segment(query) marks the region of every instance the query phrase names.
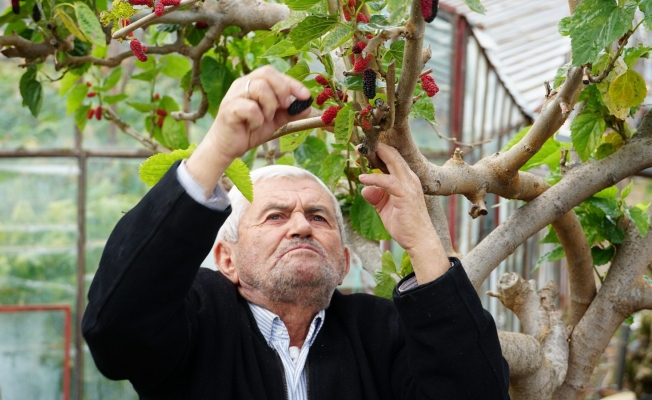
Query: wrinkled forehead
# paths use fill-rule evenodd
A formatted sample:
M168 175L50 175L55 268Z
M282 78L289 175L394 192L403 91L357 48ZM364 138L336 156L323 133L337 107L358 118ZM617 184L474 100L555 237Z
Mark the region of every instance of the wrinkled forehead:
M276 204L289 206L316 207L326 208L331 214L335 214L334 205L330 195L323 186L311 179L307 178L302 178L296 179L280 177L275 177L258 182L254 184L254 201L250 207L252 211L257 209L269 207L270 204Z

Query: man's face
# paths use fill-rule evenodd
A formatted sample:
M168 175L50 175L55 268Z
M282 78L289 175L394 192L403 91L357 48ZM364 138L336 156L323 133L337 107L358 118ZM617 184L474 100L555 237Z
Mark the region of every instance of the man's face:
M269 301L294 304L309 307L324 308L328 306L333 291L348 272L348 254L343 245L332 200L319 184L309 179L294 181L286 179L271 179L255 185L253 202L244 213L239 226L239 241L234 245L233 260L243 291L255 291Z

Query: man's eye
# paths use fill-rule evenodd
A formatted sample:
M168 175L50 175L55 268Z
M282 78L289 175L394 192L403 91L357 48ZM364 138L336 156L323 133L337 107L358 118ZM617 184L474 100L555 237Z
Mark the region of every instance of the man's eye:
M282 217L278 214L272 214L267 217L268 220L278 220Z
M313 218L314 220L322 222L326 222L326 219L324 217L317 215L316 214Z

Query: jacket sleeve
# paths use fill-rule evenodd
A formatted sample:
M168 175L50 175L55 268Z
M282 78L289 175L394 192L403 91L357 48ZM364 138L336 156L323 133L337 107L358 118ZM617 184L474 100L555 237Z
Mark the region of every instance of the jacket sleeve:
M404 281L399 282L394 292L394 301L405 329L407 362L410 376L410 389L401 391L417 399L492 400L508 400L509 368L502 355L496 327L491 315L484 309L459 260L451 258L452 266L445 274L434 281L400 293L398 289Z
M197 326L196 314L201 305L201 296L190 290L201 263L212 247L218 230L230 212L230 208L223 212L212 210L195 202L178 182L176 174L177 162L143 199L119 221L109 238L88 294L88 304L83 318L82 331L99 370L110 379L130 379L137 389L146 390L156 385L176 369L181 368L192 352Z

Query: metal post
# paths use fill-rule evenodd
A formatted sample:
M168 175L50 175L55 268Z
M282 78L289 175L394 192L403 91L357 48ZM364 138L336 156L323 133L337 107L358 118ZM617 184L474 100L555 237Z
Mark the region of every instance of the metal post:
M77 154L77 158L79 171L78 180L77 207L78 241L77 239L77 263L76 308L76 325L75 348L75 370L76 400L83 400L83 382L84 372L83 363L84 359L83 350L83 339L81 331L81 327L82 319L85 307L85 255L86 233L86 194L87 158L83 150L81 131L75 125L75 147Z

